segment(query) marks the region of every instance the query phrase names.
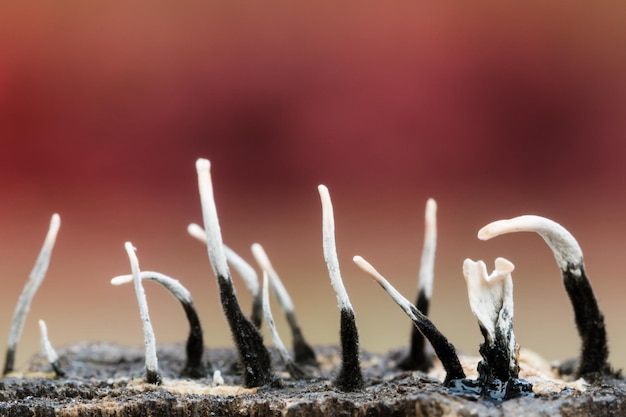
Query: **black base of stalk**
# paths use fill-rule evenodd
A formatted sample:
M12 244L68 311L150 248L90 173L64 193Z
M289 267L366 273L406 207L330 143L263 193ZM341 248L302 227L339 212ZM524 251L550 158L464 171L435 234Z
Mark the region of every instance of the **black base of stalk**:
M398 362L397 366L403 370L416 370L425 372L432 368L433 362L432 356L428 353L426 348L427 344L424 335L419 331L417 327L412 326L411 333L411 341L408 355ZM426 316L428 316L429 306L430 301L425 295L424 291L419 291L415 306Z
M151 370L146 370L146 382L157 385L161 384L162 380L160 375L157 371Z
M578 377L583 377L592 381L599 378L613 373L608 362L608 350L606 330L603 315L600 310L590 283L582 266L568 265L568 269L562 272L564 285L574 309L575 319L582 346L579 367L576 373ZM578 277L571 272L579 269L582 273Z
M298 324L294 312L290 312L285 314L292 333L294 357L295 362L302 365L318 366L319 364L314 351L311 346L307 343Z
M348 392L359 390L364 386L364 381L361 369L359 355L359 337L354 312L349 309L341 309L340 314L340 333L342 362L340 370L334 382L336 387L341 391Z
M250 320L254 325L257 329L261 329L263 317L263 313L262 294L260 291L259 295L253 299L253 303L251 315Z
M186 345L186 362L183 370L181 376L192 378L205 378L212 367L210 362L203 363L202 358L204 350L203 332L195 307L190 303L181 303L187 317L190 327L190 329Z
M13 348L14 349L9 348L6 353L4 370L3 371L3 375L7 375L9 373L13 372L14 368L15 360L15 349Z
M237 300L231 280L225 277L218 276L218 283L220 290L220 296L223 310L227 318L238 353L244 380L244 386L248 388L258 387L277 382L277 380L272 372L270 355L257 328L244 315Z

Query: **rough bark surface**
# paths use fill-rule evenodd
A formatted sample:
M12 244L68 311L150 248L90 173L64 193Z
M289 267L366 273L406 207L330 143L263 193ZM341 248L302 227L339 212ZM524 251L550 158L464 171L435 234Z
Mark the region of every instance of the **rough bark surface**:
M185 366L184 345L162 346L158 352L164 383L160 386L142 383L144 374L142 350L107 344L86 344L68 347L59 351L67 377L54 378L49 365L40 357L34 358L23 375L6 377L0 381L0 416L95 416L209 416L213 415L270 416L438 416L443 417L464 416L621 416L626 415L626 382L621 379L611 379L592 386L583 392L570 389L563 391L496 402L452 393L439 382L423 373L400 371L394 366L406 352L393 352L387 355L362 354L363 372L365 387L361 390L349 393L340 392L332 386L332 380L339 368L337 348L316 348L321 368L306 368L312 377L304 381L292 381L278 364L277 375L283 379L281 387L269 386L251 390L237 389L242 380L237 374L236 352L226 349L206 350L205 356L225 377L224 393L196 391L211 387L211 378L204 378L190 382L177 377ZM278 357L273 356L274 363L279 364Z

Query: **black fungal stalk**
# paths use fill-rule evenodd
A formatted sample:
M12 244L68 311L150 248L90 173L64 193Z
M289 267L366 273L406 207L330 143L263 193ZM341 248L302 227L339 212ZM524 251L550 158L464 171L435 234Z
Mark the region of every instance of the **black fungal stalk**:
M340 371L335 380L335 384L339 390L347 392L359 390L364 385L359 356L359 336L354 312L342 281L336 249L333 207L328 190L324 185L320 185L318 189L320 194L323 214L323 251L332 285L337 297L340 311L340 335L342 355L342 362Z
M402 309L409 317L413 321L415 325L430 342L436 354L440 360L446 372L446 377L444 381L444 385L449 386L453 380L465 379L465 374L458 358L455 347L448 340L435 326L432 322L409 301L404 297L369 263L359 256L355 256L353 260L360 268L374 279L391 297Z
M292 341L296 364L316 366L318 365L315 353L311 346L307 343L305 339L296 317L294 304L290 296L270 261L263 247L259 243L254 243L251 248L254 256L261 269L267 272L273 290L284 313L292 334Z
M256 387L266 385L276 381L272 371L270 355L263 343L262 337L255 325L244 316L236 297L235 290L228 267L221 234L213 193L210 171L210 162L205 159L199 159L196 164L204 224L204 228L207 233L207 247L209 259L218 283L222 307L230 328L238 353L244 380L244 387Z
M567 293L574 310L576 325L581 341L581 353L578 368L576 372L577 376L593 380L613 373L608 361L608 348L606 330L603 315L600 310L590 282L585 271L582 251L575 238L564 227L553 221L543 217L531 215L526 215L507 220L502 220L491 223L481 229L478 234L479 239L487 240L502 234L525 231L538 233L552 250L562 274L563 282Z
M3 375L6 375L14 370L16 349L18 343L21 337L27 315L33 298L44 279L48 268L52 252L60 226L60 216L55 213L51 218L48 232L34 266L19 298L15 308L9 332Z
M430 301L432 296L434 276L434 264L437 238L436 217L437 205L434 199L429 199L426 206L425 215L425 228L423 249L421 259L419 275L418 293L415 305L417 309L428 317ZM411 341L408 355L398 363L398 367L405 370L412 370L427 371L433 366L432 356L427 347L427 343L425 337L416 326L412 326L411 333Z
M149 280L157 282L168 290L180 303L186 315L189 325L189 333L186 344L186 362L180 376L195 378L203 378L207 376L207 372L211 368L211 364L207 361L206 366L202 361L204 349L203 332L199 318L189 291L177 280L162 273L151 271L141 271L140 276L142 280ZM132 282L134 276L130 275L117 276L111 280L111 284L116 285Z

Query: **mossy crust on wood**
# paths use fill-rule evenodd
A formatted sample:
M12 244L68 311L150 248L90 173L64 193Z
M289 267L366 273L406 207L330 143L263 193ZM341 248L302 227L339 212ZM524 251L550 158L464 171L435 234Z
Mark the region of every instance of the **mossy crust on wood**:
M239 394L217 395L177 392L173 387L184 364L184 344L161 346L158 353L165 385L155 386L141 382L144 374L142 349L108 344L82 344L58 350L68 376L63 378L44 377L42 372L50 372L50 366L39 355L32 360L24 376L11 376L0 380L0 415L23 416L165 416L243 415L248 416L315 416L342 415L367 416L538 416L626 416L626 381L619 379L607 379L603 383L591 386L584 392L569 390L559 393L517 398L499 403L453 394L438 381L420 372L399 371L394 365L406 354L398 350L385 355L362 354L365 387L361 390L349 393L340 392L333 387L332 380L338 371L340 355L336 347L316 348L322 368L307 368L315 377L305 381L292 381L280 366L276 373L284 379L281 388L268 386ZM236 353L230 349L212 349L204 352L215 368L221 369L226 385L237 385L243 381L236 373ZM197 386L211 386L211 379L196 380ZM274 355L274 364L279 358Z

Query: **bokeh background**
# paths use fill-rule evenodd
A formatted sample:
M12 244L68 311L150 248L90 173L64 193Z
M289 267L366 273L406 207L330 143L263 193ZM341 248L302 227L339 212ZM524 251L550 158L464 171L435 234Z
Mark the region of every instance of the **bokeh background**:
M306 337L313 344L338 343L338 311L322 257L320 205L316 185L327 184L335 205L338 250L344 281L356 311L363 350L382 351L407 344L411 323L382 290L351 263L357 253L369 260L408 298L415 298L423 232L423 209L428 196L439 202L439 241L431 318L458 348L475 355L482 338L469 308L461 266L464 258L483 259L491 266L498 255L515 262L515 327L519 343L552 359L576 356L579 348L573 317L553 256L538 235L509 235L487 243L476 240L477 229L493 220L524 214L541 214L564 224L578 239L585 254L587 268L607 321L614 365L626 367L625 305L626 159L626 6L616 2L601 4L528 2L521 5L490 3L445 5L398 3L299 3L189 2L170 3L136 2L12 2L2 5L0 25L0 348L3 352L12 311L42 243L51 213L59 212L63 221L48 275L34 300L18 352L18 365L39 349L37 319L46 319L53 344L105 340L141 346L141 327L132 287L111 287L109 278L131 271L122 244L129 239L137 248L142 269L160 271L178 278L191 290L202 317L208 347L231 345L205 249L186 234L187 223L201 221L194 162L199 157L210 158L224 241L250 261L250 244L262 242L293 298ZM158 343L184 341L188 328L181 308L161 287L145 284ZM240 280L235 277L244 311L250 311L250 298ZM291 341L276 304L273 311L287 344Z

